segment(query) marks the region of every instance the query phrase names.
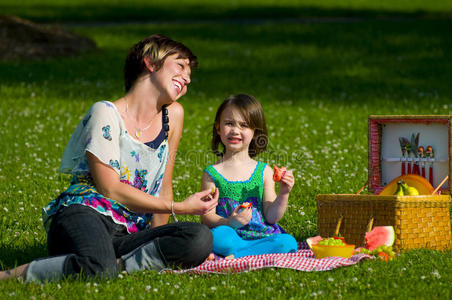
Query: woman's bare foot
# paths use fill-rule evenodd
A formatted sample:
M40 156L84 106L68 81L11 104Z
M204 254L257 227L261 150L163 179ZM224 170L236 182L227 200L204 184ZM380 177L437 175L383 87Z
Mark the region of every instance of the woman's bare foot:
M28 269L29 264L25 264L23 265L22 265L13 269L4 271L0 271L0 280L6 279L23 277L24 279L26 272L27 267Z
M214 261L215 260L215 256L214 253L210 253L206 260L209 261Z
M226 255L225 260L231 260L235 258L233 254L227 256Z

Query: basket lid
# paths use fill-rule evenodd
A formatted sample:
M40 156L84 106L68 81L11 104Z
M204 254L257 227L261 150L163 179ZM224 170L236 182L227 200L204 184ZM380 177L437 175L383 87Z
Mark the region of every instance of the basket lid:
M402 172L405 168L405 174L411 174L416 169L415 174L424 178L434 188L440 185L444 178L449 177L440 190L442 194L451 194L452 180L449 175L452 169L450 145L452 115L369 115L368 121L368 189L377 195L395 182L394 193L397 185L398 178L404 174ZM418 156L418 152L403 153L399 138L403 137L411 143L412 137L418 135L417 145L426 148L431 145L435 153L433 158L423 158ZM392 191L392 185L385 192Z

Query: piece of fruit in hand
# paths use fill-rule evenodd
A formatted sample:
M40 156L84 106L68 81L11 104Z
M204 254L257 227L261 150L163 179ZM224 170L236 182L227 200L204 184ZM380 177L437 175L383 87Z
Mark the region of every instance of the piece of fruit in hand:
M287 170L286 167L282 167L280 168L275 165L274 166L274 170L273 179L275 182L279 182L284 176Z
M208 201L212 200L216 190L216 187L212 187L210 190L210 193L202 198L203 201Z
M252 203L250 202L245 202L241 204L240 207L243 208L247 208L252 206Z

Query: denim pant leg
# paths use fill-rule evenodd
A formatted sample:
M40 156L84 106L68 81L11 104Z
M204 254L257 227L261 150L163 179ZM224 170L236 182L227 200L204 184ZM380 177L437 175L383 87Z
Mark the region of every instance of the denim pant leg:
M74 204L59 211L53 218L50 229L48 233L48 250L50 255L54 256L59 255L70 254L64 263L63 272L65 276L80 273L87 276L95 276L108 277L117 274L117 267L115 251L113 246L112 237L116 228L111 226L104 218L106 217L98 213L92 208Z
M114 238L113 242L116 252L117 257L121 257L152 241L155 243L159 251L167 266L173 268L190 268L200 265L208 256L211 252L212 248L212 235L207 227L199 223L183 222L179 222L161 226L154 228L145 230L132 234Z

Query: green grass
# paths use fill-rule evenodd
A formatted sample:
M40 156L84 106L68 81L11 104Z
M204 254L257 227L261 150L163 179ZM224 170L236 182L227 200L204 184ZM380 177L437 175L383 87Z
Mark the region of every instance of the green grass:
M136 0L123 1L119 0L21 0L19 6L16 0L3 0L0 5L1 14L17 15L34 20L44 22L65 22L70 21L85 22L108 21L112 22L138 20L148 21L201 20L223 20L272 18L281 19L311 17L353 17L357 18L406 17L450 17L452 10L452 2L441 0L424 1L420 0L400 0L396 1L386 0L375 1L361 0L324 0L320 1L314 0L247 0L243 1L211 0L154 0L150 1Z
M209 152L211 126L217 106L228 95L242 92L252 94L263 103L270 134L268 151L258 158L266 162L286 165L295 170L296 181L282 225L299 240L317 234L317 216L315 196L320 193L348 193L357 191L367 179L367 119L369 114L452 114L450 79L452 75L450 21L441 15L451 9L451 2L436 2L429 7L419 0L405 7L385 0L380 5L357 1L334 5L327 1L317 6L320 16L355 16L356 10L371 12L368 19L355 22L259 23L189 23L86 26L72 27L77 33L94 38L100 51L75 57L23 62L0 62L0 268L4 269L47 255L45 234L40 218L40 209L67 187L69 178L58 173L59 161L72 131L94 101L115 99L122 95L122 66L129 46L151 33L161 32L187 44L199 56L200 68L193 73L190 91L181 101L185 109L185 124L174 175L175 198L181 200L184 196L199 190L202 169L215 159ZM325 298L452 298L452 251L411 250L392 262L369 261L327 272L300 272L282 269L264 270L242 274L214 275L169 275L148 271L109 280L72 280L43 285L23 285L15 281L0 282L0 298L26 298L90 299L94 296L107 299L138 298L275 298L279 299L312 297ZM21 9L22 15L44 21L57 20L112 20L121 5L118 1L87 17L64 4L48 1L49 10L35 9L36 2L27 1ZM313 2L298 6L289 2L266 1L261 6L252 1L251 19L260 16L259 9L266 12L278 2L288 12L307 12ZM213 4L202 9L212 9L224 19L231 17L229 5ZM176 19L182 16L180 10L170 15L162 1L157 3L163 13L160 18ZM373 18L389 11L408 18L389 21ZM14 12L13 2L2 1L0 11ZM430 12L432 18L414 18L417 11ZM203 2L186 1L185 9L190 9ZM131 13L127 17L139 20L141 12ZM184 216L183 220L199 221L198 217ZM245 14L244 6L235 4L235 8ZM144 11L150 10L151 4L144 4ZM86 2L71 2L84 7Z

